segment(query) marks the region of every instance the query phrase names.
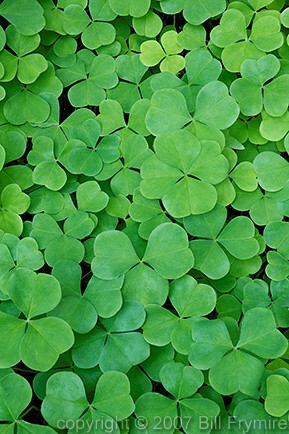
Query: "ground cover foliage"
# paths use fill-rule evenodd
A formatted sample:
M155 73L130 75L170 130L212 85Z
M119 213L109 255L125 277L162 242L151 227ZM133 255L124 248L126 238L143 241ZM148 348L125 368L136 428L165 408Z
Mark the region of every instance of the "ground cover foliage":
M0 434L107 433L221 433L278 433L289 432L289 262L289 5L283 0L3 0L0 5L0 396Z

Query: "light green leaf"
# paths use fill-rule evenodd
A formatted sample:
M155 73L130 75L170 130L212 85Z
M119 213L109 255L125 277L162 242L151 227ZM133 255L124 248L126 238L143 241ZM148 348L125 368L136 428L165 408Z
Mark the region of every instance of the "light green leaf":
M153 230L149 237L147 246L143 260L145 262L152 266L163 278L170 279L175 279L180 277L187 273L194 265L194 256L189 248L187 236L184 230L178 225L170 223L163 223Z
M186 124L190 122L191 118L187 108L185 99L181 93L173 89L165 89L161 90L157 90L153 95L151 102L151 106L146 116L146 128L154 135L158 135L163 133L167 133L175 131L181 128Z

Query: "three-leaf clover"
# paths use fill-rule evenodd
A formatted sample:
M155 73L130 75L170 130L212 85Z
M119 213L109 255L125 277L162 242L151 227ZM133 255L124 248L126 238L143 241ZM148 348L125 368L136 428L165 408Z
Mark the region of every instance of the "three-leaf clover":
M221 319L213 320L201 318L193 324L193 341L189 358L190 363L196 368L204 370L209 369L209 381L213 388L218 392L225 395L229 395L239 391L250 396L254 396L258 387L264 371L264 365L260 358L265 359L280 357L286 350L288 346L288 341L281 332L277 329L273 314L267 308L255 308L249 310L245 313L241 324L240 337L235 340L238 342L233 342L225 323ZM260 325L256 330L256 324Z
M60 420L64 422L64 427L67 421L74 421L81 420L89 422L92 425L101 427L101 422L109 421L113 423L114 429L118 432L117 422L122 420L131 415L134 410L134 404L130 394L130 382L125 374L117 371L109 371L100 376L96 385L92 403L88 402L84 386L80 377L76 374L72 372L61 372L53 374L47 381L47 392L42 404L41 411L43 416L48 423L54 427L57 427ZM75 423L68 433L77 433Z
M22 413L30 403L32 399L32 390L30 385L26 379L21 376L11 372L10 374L8 371L6 375L1 376L0 383L0 418L3 431L17 433L48 434L55 434L55 431L51 427L34 424L27 422L20 418ZM10 394L12 390L14 394Z
M222 60L227 70L231 72L240 72L240 68L244 60L249 59L258 59L264 56L264 52L271 52L282 46L284 38L281 32L281 27L279 19L275 16L271 15L262 16L258 19L254 19L251 32L249 38L247 32L247 25L245 17L241 10L231 8L224 12L219 25L214 28L211 33L211 41L218 47L223 48L222 55Z
M225 276L230 270L230 261L226 252L238 259L244 260L252 258L257 255L260 249L260 245L255 237L255 228L252 222L248 217L240 216L234 218L224 227L227 216L226 208L218 204L212 211L198 216L189 216L184 219L184 224L187 231L198 239L193 239L190 243L190 247L194 253L195 259L195 267L201 271L211 279L219 279Z
M169 300L176 311L177 315L162 307L155 304L150 304L146 306L147 317L143 327L145 339L152 345L165 346L171 342L175 350L182 354L188 354L190 349L192 328L195 318L207 315L214 310L216 303L216 294L214 290L211 286L197 282L193 277L186 275L178 279L173 281L170 286Z
M32 225L31 237L36 240L41 250L45 250L44 254L46 262L53 267L58 261L70 259L78 263L82 261L85 253L84 246L79 240L88 236L93 230L95 226L95 221L90 218L89 214L83 211L75 211L65 220L62 231L60 227L53 217L47 214L39 214L35 215Z
M148 41L143 42L140 48L141 52L140 57L141 62L146 66L152 67L160 63L160 69L162 72L169 71L176 74L185 67L185 60L179 53L183 52L183 48L178 44L178 34L174 30L170 30L164 33L163 33L160 39L160 43L154 40Z
M61 299L61 290L59 282L53 276L41 273L38 274L31 270L23 268L18 268L10 278L7 284L7 293L14 303L23 314L26 319L18 318L7 313L0 312L1 320L1 342L0 365L3 368L10 367L16 364L21 360L29 367L36 370L45 371L51 368L55 363L60 355L72 347L74 340L74 336L70 327L64 320L58 318L42 316L56 307L59 303Z
M145 311L143 307L139 302L133 301L127 301L122 306L118 313L110 318L100 320L100 324L90 332L84 335L77 335L75 345L72 351L72 357L74 362L78 367L86 369L99 365L102 371L119 370L117 371L128 372L134 366L142 362L148 358L150 353L150 348L148 344L141 333L137 331L142 325L145 319ZM92 348L90 352L85 351L88 345Z
M36 184L43 185L49 189L55 191L60 190L65 184L67 180L67 176L65 170L61 167L55 154L55 145L52 139L48 137L42 136L38 136L33 142L33 146L32 150L28 153L28 162L35 167L33 171L33 180Z
M140 420L145 419L148 432L155 432L160 429L167 433L174 433L176 429L182 428L186 434L192 434L199 431L199 425L200 417L205 417L210 421L217 417L220 411L219 406L214 402L195 393L198 389L203 384L204 378L200 370L196 369L191 366L186 366L181 363L170 362L164 365L160 371L160 379L164 387L169 393L171 397L164 396L156 392L152 392L144 393L136 402L136 415ZM170 420L170 425L166 422Z
M140 186L140 190L143 195L150 199L161 199L168 213L176 218L186 217L191 214L200 214L205 213L213 209L217 201L217 192L214 186L224 180L228 174L229 164L226 158L222 153L220 146L217 142L210 140L200 140L188 131L184 130L174 133L161 135L156 138L154 144L155 154L142 165L141 174L143 179Z
M231 94L235 98L239 105L242 113L247 116L255 116L261 112L264 106L265 111L271 116L276 117L282 116L287 111L289 100L288 86L289 82L289 74L284 74L274 78L278 73L280 69L280 61L273 55L267 55L257 60L249 59L245 60L241 66L241 72L242 78L235 80L232 84L230 90Z

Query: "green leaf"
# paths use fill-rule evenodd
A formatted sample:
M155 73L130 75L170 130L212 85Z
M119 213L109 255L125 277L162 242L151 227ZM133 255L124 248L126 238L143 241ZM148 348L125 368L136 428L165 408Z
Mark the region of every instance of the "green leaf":
M211 368L209 375L210 382L213 388L219 393L226 395L230 395L239 391L247 395L253 395L256 391L260 383L263 374L264 368L263 364L251 355L241 351L235 350L225 356Z
M258 20L254 21L250 38L258 49L265 52L270 52L275 50L281 47L283 43L284 39L283 35L281 32L281 27L280 22L278 18L273 16L263 16ZM264 32L264 28L266 28L266 32Z
M141 49L140 60L142 64L148 67L157 65L165 56L166 55L161 45L156 41L152 40L153 41L146 41L142 43L140 49Z
M84 210L88 212L99 212L107 206L109 200L108 196L105 192L101 191L99 184L95 181L88 181L81 184L77 189L76 194L78 206L79 210Z
M67 176L65 172L56 161L44 161L37 165L33 172L33 180L36 184L43 185L49 189L53 191L57 191L61 189L65 184L67 180Z
M126 375L120 372L115 371L111 371L103 374L100 378L96 386L95 393L92 405L97 409L111 416L117 420L122 420L131 415L135 407L132 399L130 395L130 384Z
M95 325L97 321L97 314L92 304L86 298L79 295L63 297L60 303L50 314L51 315L62 319L68 323L72 329L78 333L88 333Z
M110 280L115 279L126 273L126 272L140 261L127 235L119 231L106 231L97 236L94 243L94 251L95 257L92 262L92 270L95 276L101 279Z
M225 276L229 272L230 268L230 264L229 260L227 256L223 250L218 244L218 243L212 240L194 240L190 242L190 247L194 255L195 259L195 268L198 269L211 279L219 279Z
M42 30L45 24L45 20L43 14L43 9L39 3L35 0L20 0L16 3L11 0L4 0L0 6L0 15L1 15L15 26L16 30L21 34L26 35L33 35L37 33Z
M260 127L260 132L263 138L267 140L276 141L281 140L288 132L288 127L289 113L287 110L282 116L278 117L273 117L268 114L263 110L262 117L262 121Z
M139 35L153 38L159 34L162 28L162 24L163 24L161 19L157 14L150 10L147 14L142 17L136 18L133 19L133 26L137 34Z
M166 364L161 368L160 373L160 378L162 383L168 392L172 394L178 400L192 396L201 386L204 380L203 374L198 370L190 366L185 366L180 363L171 362Z
M72 347L74 340L73 332L66 322L59 318L43 318L31 321L28 325L26 333L21 343L20 350L21 358L26 365L32 369L43 371L49 370L56 362L60 354L65 352Z
M215 363L222 359L223 355L233 348L233 345L228 331L224 322L220 320L209 320L205 318L202 318L193 324L193 343L191 347L189 358L190 363L197 369L208 369L215 365Z
M120 309L122 305L122 300L121 287L122 287L124 278L123 277L113 280L105 280L97 279L94 275L89 282L86 288L85 292L85 296L95 308L95 309L101 317L106 318L114 316Z
M15 317L2 312L0 312L0 317L1 321L0 326L1 336L0 343L1 341L0 360L0 367L3 369L12 366L20 362L19 348L23 338L25 331L25 321L19 319Z
M259 252L260 248L258 241L254 238L255 232L255 228L252 222L249 218L243 216L239 216L230 221L217 238L220 243L235 257L239 259L248 259L254 256ZM238 234L237 236L234 234Z
M186 124L190 122L191 118L187 108L185 99L181 93L173 89L164 89L162 90L157 90L153 95L151 102L151 106L146 116L146 126L150 133L154 135L158 135L163 133L167 133L175 131L181 128Z
M47 70L48 64L46 60L42 55L38 54L30 54L26 56L19 59L17 77L21 83L26 84L30 84L35 82L40 75L42 73Z
M125 16L130 15L134 17L141 17L145 15L149 10L150 6L150 0L145 0L141 3L140 3L136 0L125 0L121 3L120 3L116 0L109 0L109 5L115 14L122 16Z
M17 306L25 315L29 319L50 311L61 301L61 289L58 281L52 276L41 273L37 274L31 270L23 268L17 268L8 281L8 293L13 301ZM43 292L43 287L45 287L45 295Z
M206 315L214 310L216 303L216 294L214 290L211 286L200 283L199 285L193 277L187 275L174 281L170 287L170 300L177 311L180 317L201 316Z
M31 401L32 397L32 391L30 386L27 380L23 377L17 374L12 373L4 376L0 380L0 409L0 417L1 421L16 421L24 409L28 406Z
M144 333L144 337L146 341L153 345L160 346L165 346L170 342L171 338L171 333L178 321L178 319L172 312L161 307L156 305L148 305L146 308L147 314L147 318L145 323L143 327Z
M113 43L115 39L116 35L115 28L111 24L107 23L97 22L93 22L83 31L81 39L83 44L90 50L95 50L102 46L108 45Z
M256 173L258 177L258 181L261 187L266 190L272 192L278 191L282 189L288 181L289 177L289 167L288 163L284 158L277 154L269 151L265 151L256 156L253 162Z
M41 412L46 421L54 427L56 427L59 420L64 420L75 419L81 416L81 415L88 406L84 387L80 378L74 372L59 372L54 374L48 379L46 387L46 395L42 403Z
M177 411L177 407L176 403L167 397L162 395L158 393L150 393L150 392L142 395L136 402L136 408L135 413L140 422L139 424L141 428L141 422L145 421L146 428L151 432L155 432L156 423L159 419L159 427L167 433L169 434L175 432L174 426L170 427L164 428L164 421L169 419L173 421L176 420L178 414Z
M240 339L238 343L238 347L258 355L259 357L268 358L276 358L282 356L288 347L288 341L276 327L276 325L273 314L270 310L262 308L255 308L248 311L244 316L241 329ZM261 326L257 328L253 325L257 323Z
M219 414L220 410L219 405L215 402L209 399L197 396L192 399L185 399L180 402L180 413L181 423L184 429L188 434L192 434L198 431L200 427L202 420L207 422L210 426L215 421ZM202 426L201 429L203 431Z
M83 211L77 211L69 215L65 222L63 226L64 233L69 236L77 239L81 239L87 237L93 230L95 225L93 220L89 216L89 214Z
M21 188L16 184L8 184L3 190L1 194L1 201L2 207L8 211L17 213L22 215L28 209L30 202L29 196L22 192Z
M194 257L189 248L187 236L184 230L178 225L170 223L163 223L153 230L149 237L147 246L143 260L145 262L152 266L163 278L171 279L175 279L180 277L187 273L194 265Z
M212 57L209 51L203 50L195 50L197 51L192 51L186 55L186 68L188 83L192 86L200 85L204 85L210 82L214 81L218 79L221 73L222 69L220 62Z
M250 191L248 192L254 191L257 189L258 185L257 177L253 164L250 162L241 162L241 163L237 165L230 175L239 188L245 191Z
M89 17L85 11L80 5L74 4L70 4L64 9L63 20L63 29L70 35L79 35L86 28L90 21Z
M4 114L7 120L11 123L15 125L21 125L26 123L26 122L34 124L40 124L46 121L50 114L50 105L41 96L33 94L27 90L23 90L23 91L12 96L9 100L5 102L4 109ZM21 107L21 111L18 110L18 107Z
M234 124L238 117L239 113L239 107L232 97L228 95L228 90L225 84L219 81L215 81L205 85L198 94L196 102L196 111L194 117L195 120L215 128L221 129L225 129Z
M287 413L289 409L288 405L289 389L289 383L288 379L279 375L270 375L267 379L267 393L265 401L265 408L267 412L271 415L275 417L282 417Z
M225 10L226 6L226 2L223 0L213 1L215 0L209 0L204 4L202 1L198 0L193 3L186 1L184 11L184 18L190 23L194 25L198 25L202 23L212 17L214 17L220 14Z
M211 33L211 39L214 44L219 47L223 48L231 44L244 39L247 37L246 28L245 18L241 11L234 9L230 9L225 11L221 18L220 25L214 28Z
M283 257L289 258L288 244L286 240L288 236L288 226L287 222L271 222L265 227L264 234L265 241L268 246L277 250Z

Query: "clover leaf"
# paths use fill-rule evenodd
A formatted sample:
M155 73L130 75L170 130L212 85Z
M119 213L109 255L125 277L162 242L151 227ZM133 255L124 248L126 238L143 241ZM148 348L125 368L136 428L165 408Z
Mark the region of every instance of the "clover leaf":
M86 369L99 365L102 371L118 370L126 373L134 366L142 362L148 358L150 352L148 343L144 339L141 333L134 331L141 327L145 319L145 312L143 307L140 303L133 301L127 301L122 306L118 313L111 318L101 319L101 326L97 327L86 335L77 335L75 348L72 351L72 357L74 362L78 367ZM88 342L93 350L91 353L87 353L85 349Z
M19 240L16 237L16 245L12 247L7 241L5 243L5 237L3 237L0 246L0 253L2 260L0 279L1 285L1 290L5 295L7 292L7 284L12 274L19 268L26 268L34 271L40 269L44 264L43 255L38 249L37 242L33 238L27 237L23 239Z
M62 372L56 373L49 378L47 382L47 394L43 402L41 410L44 417L52 426L57 427L57 423L60 419L64 421L82 419L101 421L110 418L120 421L131 415L134 409L134 405L130 393L130 384L126 375L120 372L115 371L111 371L101 375L96 385L92 404L90 405L87 399L83 383L77 374L70 372Z
M33 173L33 180L36 184L43 185L49 189L56 191L61 189L65 184L67 180L67 176L63 168L59 164L55 155L55 145L50 137L38 136L33 143L33 147L28 156L28 160L31 165L35 166Z
M36 434L104 432L142 434L162 433L259 432L263 434L288 426L289 229L289 92L289 10L286 0L29 0L1 0L0 5L0 411L1 433Z
M30 201L29 196L22 192L22 191L18 184L8 184L3 190L1 194L0 202L1 206L0 211L0 228L6 232L20 236L22 232L23 228L23 223L20 215L25 213L29 207Z
M157 273L164 278L177 278L182 276L193 266L194 260L193 255L188 246L188 242L186 234L182 228L172 223L164 223L151 232L148 241L147 247L142 261L156 270ZM138 264L140 260L129 238L125 233L117 231L107 231L102 233L95 239L94 248L95 257L92 263L92 269L96 277L107 280L111 280L119 277L125 274L133 267ZM174 269L171 268L174 263Z
M195 317L204 316L213 311L216 305L216 297L214 289L210 286L205 284L197 284L196 280L190 276L186 275L179 279L173 281L170 286L169 300L178 314L178 316L162 307L153 304L147 305L146 309L147 313L147 317L143 327L145 339L151 344L160 346L164 346L171 342L173 347L181 354L188 354L190 349L192 328ZM181 290L188 297L189 303L184 304L185 299L181 299Z
M188 434L195 432L198 427L200 416L204 416L211 420L219 414L220 409L216 403L197 394L193 396L196 391L201 385L203 381L203 377L200 371L196 370L191 371L190 366L185 366L180 363L173 362L164 365L160 372L161 381L174 399L171 399L155 392L144 393L136 402L136 408L135 412L140 421L145 418L148 430L154 431L156 418L159 417L159 428L171 433L175 432L175 428L182 428ZM165 422L168 419L179 422L166 427ZM178 421L178 410L180 415ZM185 381L185 386L182 385Z
M87 119L83 124L72 128L70 132L70 140L66 143L59 156L60 160L71 173L76 174L83 174L87 176L96 176L101 170L103 165L101 157L98 151L98 140L100 136L101 129L99 123L94 119Z
M141 263L126 273L122 288L122 294L125 300L133 300L141 302L145 306L152 303L162 305L166 301L169 291L169 285L168 280L162 277L154 270Z
M283 280L287 278L289 274L289 269L288 260L278 253L279 252L273 251L269 251L267 254L267 258L268 264L266 267L266 273L268 277L274 281L278 282Z
M110 185L112 190L115 195L122 195L127 196L133 193L135 189L139 186L141 179L139 171L143 162L149 158L152 154L152 153L145 138L128 129L124 129L118 133L120 140L119 146L120 154L120 158L115 161L104 164L102 171L96 176L97 180L103 180L111 178Z
M161 44L156 41L147 41L143 42L140 48L141 52L140 57L141 62L146 66L150 67L157 65L160 61L160 70L163 72L168 71L176 74L185 67L185 59L181 56L179 54L182 50L177 41L178 34L173 30L169 30L162 35L160 40Z
M191 118L186 105L186 101L182 94L176 90L172 89L163 89L161 90L157 90L153 95L151 101L151 106L146 116L146 127L153 135L157 135L176 131L191 121Z
M208 19L216 16L220 14L225 10L226 6L225 1L219 0L216 2L212 0L208 0L204 3L198 0L197 2L191 3L187 1L184 2L184 11L183 9L184 18L190 23L196 26L202 23Z
M283 34L280 32L281 28L278 18L274 16L263 16L258 19L254 19L251 33L249 39L246 30L247 25L244 14L239 9L227 9L221 18L220 25L215 27L211 33L212 42L217 46L223 48L222 55L222 59L227 70L231 72L239 72L242 62L248 59L259 59L264 55L263 52L270 52L282 46L283 42ZM264 33L264 28L268 29Z
M95 223L85 211L75 211L66 219L64 226L64 233L55 220L47 214L39 214L34 217L32 227L31 236L38 242L40 249L45 249L45 259L50 266L54 266L58 261L63 260L70 259L78 263L82 261L85 252L83 246L79 240L89 235L92 231L94 229ZM50 230L46 230L49 226Z
M77 82L76 84L69 89L68 95L70 103L75 107L84 107L88 105L99 105L105 98L105 93L104 89L108 89L116 86L118 82L118 78L115 71L115 60L110 56L105 54L101 54L98 56L93 58L92 62L89 68L89 72L87 72L85 63L80 58L79 63L72 67L74 73L71 77L71 72L64 70L64 73L69 72L68 79L70 81L63 80L65 86ZM76 70L76 65L80 69ZM59 77L62 79L63 75Z
M285 186L288 180L289 174L289 168L288 164L284 158L272 152L268 151L260 154L256 156L253 163L258 177L258 181L261 187L271 192L279 191ZM268 166L270 161L270 171L266 172L266 180L264 175L266 170L269 166ZM278 174L277 178L274 176Z
M194 117L194 119L209 126L223 130L231 126L237 120L239 113L239 108L231 96L228 95L228 89L224 83L217 81L206 84L200 91L197 96L196 105L196 111ZM210 117L206 116L208 112L210 112Z
M141 17L145 15L148 11L150 6L150 0L143 0L145 1L140 4L135 0L126 0L121 4L115 0L109 0L109 4L110 8L114 11L114 13L119 15L121 16L125 16L130 15L134 17Z
M12 23L19 32L20 34L27 35L33 35L37 33L42 30L45 24L43 13L43 9L39 3L35 0L20 0L17 4L10 0L4 0L0 7L0 14L6 19ZM23 11L19 14L19 10Z
M288 235L288 229L287 222L272 222L265 227L264 234L265 240L267 245L272 248L276 249L278 253L279 253L287 259L289 255L288 246L286 242L286 239Z
M62 293L62 297L59 304L48 314L51 316L61 318L67 322L73 330L79 333L86 333L94 327L97 321L97 313L93 302L86 294L82 295L81 290L81 269L79 265L73 261L70 260L58 261L53 268L52 274L60 282Z
M133 201L130 206L129 211L130 217L135 221L140 223L139 229L139 233L143 239L148 239L149 236L152 230L160 224L170 221L166 214L162 208L158 200L148 199L143 196L140 191L140 188L135 188L133 196Z
M267 395L265 401L265 408L268 413L273 416L278 417L285 415L289 409L288 405L289 387L289 383L288 379L282 376L278 375L270 375L267 379Z
M248 116L254 116L261 112L264 104L265 111L271 116L278 117L284 115L288 106L289 93L287 96L287 91L289 76L285 74L277 77L273 81L271 80L278 72L280 68L280 63L276 57L272 55L268 55L256 60L252 60L248 59L243 62L241 66L241 70L242 78L234 81L231 86L231 92L233 96L239 103L242 113ZM270 80L269 84L264 84ZM248 94L251 97L248 99Z
M95 308L96 312L103 318L108 318L114 316L120 309L123 303L122 291L122 287L124 279L123 276L119 278L112 280L105 280L92 276L88 283L84 294L85 296Z
M189 358L191 365L199 369L210 369L209 374L209 379L213 388L220 393L227 395L234 393L238 390L249 395L253 395L256 391L264 370L263 364L257 357L268 358L273 358L282 355L286 350L288 343L285 337L277 330L273 315L268 309L260 308L254 308L245 313L241 326L240 337L236 344L233 343L225 323L221 319L216 320L200 319L193 326L193 341ZM261 327L258 331L254 326L257 320Z
M199 140L194 135L189 132L184 130L179 132L158 136L154 144L156 154L146 161L142 166L141 174L143 179L140 186L140 190L143 195L150 199L162 199L164 205L169 214L178 218L187 216L191 214L201 214L213 209L217 201L217 193L214 185L222 181L226 178L228 171L228 162L222 153L218 143L210 140ZM215 170L211 174L210 170ZM205 196L206 201L202 200ZM182 198L186 198L185 202Z
M22 412L29 404L32 398L32 391L28 381L19 375L13 373L3 376L0 381L1 395L1 421L16 421ZM9 390L12 386L16 392L17 390L17 399L11 399L11 396L9 396Z
M1 408L0 416L3 429L7 432L12 432L11 430L18 433L31 432L31 433L52 434L56 432L53 429L49 427L29 423L19 418L21 414L29 404L32 398L32 390L27 380L21 376L13 373L7 373L7 375L4 374L0 381L1 399L0 398ZM17 394L17 398L9 393L12 389ZM12 422L9 424L6 422Z
M27 88L23 88L20 92L16 93L9 98L5 103L4 108L4 114L8 122L10 122L15 125L22 125L27 122L31 124L40 124L46 121L50 115L51 109L49 103L41 96L32 92ZM23 107L21 111L17 110L19 106Z
M250 219L244 216L240 216L233 219L224 227L226 220L227 213L225 208L218 204L212 211L198 216L189 216L184 219L184 224L187 231L192 235L199 238L191 241L190 246L194 254L196 260L195 267L201 271L211 279L219 279L225 276L230 270L230 261L227 252L239 259L249 259L257 255L260 249L259 243L255 238L255 229Z
M22 360L25 364L33 369L45 371L51 368L57 360L60 354L68 350L74 344L74 337L70 328L66 322L57 318L48 318L32 319L50 311L60 302L61 296L61 291L59 283L53 276L41 273L37 274L31 270L20 268L13 273L8 282L7 292L15 304L27 319L20 319L5 313L1 313L1 328L7 332L2 334L2 347L5 348L8 342L13 341L13 345L9 345L9 351L1 352L0 359L0 363L2 367L7 367L12 366ZM42 287L46 286L46 293L43 293ZM44 354L39 350L42 348L46 348Z
M77 189L76 194L78 209L89 212L98 212L105 208L107 204L109 199L107 194L101 190L99 184L95 181L88 181L81 184Z

